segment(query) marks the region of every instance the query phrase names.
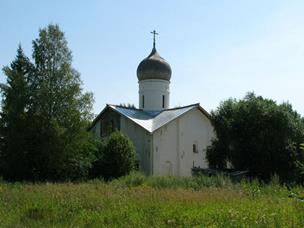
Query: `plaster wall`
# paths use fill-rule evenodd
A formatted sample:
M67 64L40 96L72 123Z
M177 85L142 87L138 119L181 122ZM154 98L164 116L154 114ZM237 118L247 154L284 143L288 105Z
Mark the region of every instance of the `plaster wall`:
M139 108L144 110L147 111L159 111L164 109L168 109L170 104L168 103L170 102L169 97L170 94L169 87L170 82L165 80L153 79L149 79L147 80L143 80L139 82ZM163 95L164 97L164 107L163 104Z
M180 158L180 176L191 176L191 170L193 166L198 167L204 168L208 168L208 164L206 158L206 151L207 147L211 144L211 140L214 136L214 131L210 121L199 109L193 109L188 113L180 118L180 138L179 142ZM193 151L193 144L197 145L196 146L196 152Z
M153 174L161 176L169 175L179 176L177 164L178 165L178 131L179 123L178 118L170 123L160 128L153 133Z
M120 123L120 127L121 132L128 136L133 143L135 147L137 153L137 157L139 161L139 169L148 175L151 175L151 161L152 157L151 150L151 142L152 138L151 134L124 116L121 116Z
M193 166L207 168L208 164L206 160L206 149L208 145L210 145L212 137L214 136L213 128L209 119L197 108L195 108L157 130L153 133L153 174L158 175L191 176L191 170ZM195 143L195 153L193 146Z
M102 116L95 124L92 128L91 130L96 136L100 137L104 137L110 135L116 128L116 130L120 130L120 115L112 110L109 109L105 111Z

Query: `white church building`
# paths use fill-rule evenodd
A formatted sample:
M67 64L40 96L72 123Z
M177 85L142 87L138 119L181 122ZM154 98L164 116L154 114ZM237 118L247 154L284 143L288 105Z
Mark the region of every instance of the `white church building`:
M91 131L99 137L106 137L115 129L119 130L130 138L136 149L139 166L139 170L148 175L162 175L191 176L191 172L193 167L207 168L206 151L207 146L211 144L211 140L214 136L214 131L208 113L198 103L182 107L174 108L170 108L170 81L172 72L170 66L157 52L155 46L155 32L152 52L145 59L141 61L137 69L137 75L139 87L139 108L130 108L122 106L108 104L95 119L92 124Z

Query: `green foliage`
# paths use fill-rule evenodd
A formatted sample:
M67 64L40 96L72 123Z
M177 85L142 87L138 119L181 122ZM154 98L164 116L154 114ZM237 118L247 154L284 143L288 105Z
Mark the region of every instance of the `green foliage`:
M127 186L130 187L134 187L139 186L144 184L147 178L146 177L143 173L139 172L132 171L129 175L121 177L118 179L117 179L116 183L118 184L122 183L122 184ZM114 181L112 183L116 181L114 179Z
M7 77L7 81L6 85L2 87L2 93L3 97L2 102L2 110L0 122L1 148L0 161L1 171L3 175L10 178L13 177L18 177L17 179L27 178L29 176L28 167L28 155L29 149L27 145L28 136L27 133L27 125L29 122L29 116L27 111L30 107L30 100L31 94L29 81L31 77L33 66L25 55L20 45L19 45L16 58L10 65L3 68L3 72Z
M129 138L122 133L118 131L114 131L109 137L109 138L102 142L99 148L99 158L94 164L92 174L93 172L93 176L101 176L107 180L110 179L115 178L129 174L135 168L136 156L135 149L132 143Z
M301 143L300 146L300 148L303 152L304 150L304 143Z
M7 83L4 91L2 104L3 114L1 121L3 140L3 171L5 179L18 180L61 180L85 178L93 160L95 160L96 144L90 133L85 130L92 117L91 113L93 98L92 93L84 93L81 86L80 74L72 66L72 56L63 33L57 25L51 25L39 31L39 37L33 41L33 65L23 54L19 47L16 60L8 67L4 67L4 72L7 77ZM5 133L5 129L9 129L9 133Z
M274 101L257 96L250 92L244 99L238 101L231 99L224 101L216 111L211 113L211 117L217 136L207 151L207 158L211 167L216 168L223 168L223 164L227 164L228 160L236 170L249 170L252 175L264 179L269 179L272 175L276 174L283 180L295 180L296 161L301 161L303 158L300 153L297 145L304 140L304 122L300 115L293 110L290 104L284 103L278 106Z
M304 144L300 144L301 155L301 159L297 160L295 163L296 168L296 172L297 182L302 184L303 186L304 184Z
M207 159L209 164L209 167L215 169L222 169L226 168L227 161L227 157L225 145L220 142L219 140L213 139L212 142L211 146L209 146L207 147L206 156Z

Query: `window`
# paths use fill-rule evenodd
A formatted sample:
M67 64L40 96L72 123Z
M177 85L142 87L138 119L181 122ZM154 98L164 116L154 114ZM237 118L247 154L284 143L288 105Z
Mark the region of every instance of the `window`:
M142 99L142 108L144 108L145 103L144 96L143 94Z
M166 107L165 106L165 95L162 95L162 108Z
M197 148L197 144L195 142L193 145L193 153L197 153L198 152Z

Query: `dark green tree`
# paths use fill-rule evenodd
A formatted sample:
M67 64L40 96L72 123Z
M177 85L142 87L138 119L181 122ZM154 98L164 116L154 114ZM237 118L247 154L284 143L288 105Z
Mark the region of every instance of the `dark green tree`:
M302 159L299 148L299 144L304 141L304 127L303 120L299 114L293 110L290 104L285 103L278 105L274 101L257 96L250 92L244 99L240 100L231 99L224 101L216 111L211 113L211 119L217 135L217 137L207 151L207 158L211 167L216 168L223 168L223 164L231 163L234 168L241 170L249 170L251 175L267 180L276 173L282 180L291 180L295 178L296 162Z
M297 180L296 180L297 182L302 184L303 186L304 184L304 143L301 143L300 145L301 155L302 159L298 159L295 164L296 164L296 174Z
M119 131L114 131L109 137L109 138L104 141L100 144L100 155L98 160L94 163L93 172L94 176L101 176L107 180L115 178L129 174L135 167L136 157L135 150L133 144L129 138Z
M24 54L20 45L19 45L16 58L10 65L3 68L4 73L7 78L7 83L1 86L3 98L2 103L2 108L0 129L1 139L1 158L0 156L2 173L7 179L15 179L20 180L28 178L30 174L28 168L29 166L28 161L29 147L28 149L27 137L28 111L30 107L30 85L29 80L33 71L33 66Z

